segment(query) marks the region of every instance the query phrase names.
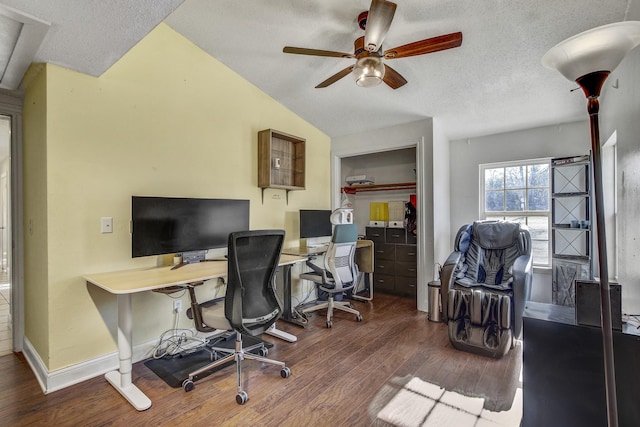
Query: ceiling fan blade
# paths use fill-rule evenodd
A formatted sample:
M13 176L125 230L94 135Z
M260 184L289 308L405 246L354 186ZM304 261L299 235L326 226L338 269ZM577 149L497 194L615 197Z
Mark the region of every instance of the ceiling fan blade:
M354 65L351 65L330 77L316 86L315 88L324 88L334 83L347 75L353 71Z
M384 82L393 89L396 89L406 84L407 80L401 75L396 71L387 65L385 63L385 73L383 79Z
M458 47L462 44L462 32L457 32L418 41L394 48L386 50L384 54L385 59L392 59L420 55Z
M370 52L376 52L380 49L392 22L397 5L394 3L384 0L372 0L372 2L367 16L365 34L365 48Z
M303 48L287 46L283 48L283 53L298 54L307 55L328 57L351 58L356 58L353 54L349 53L345 53L332 51L312 49Z

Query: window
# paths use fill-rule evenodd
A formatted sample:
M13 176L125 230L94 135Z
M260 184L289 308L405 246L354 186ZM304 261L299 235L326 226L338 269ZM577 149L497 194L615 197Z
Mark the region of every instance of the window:
M531 234L532 244L533 263L537 266L550 266L550 161L545 158L536 160L488 164L480 165L480 219L495 219L512 221L527 225Z

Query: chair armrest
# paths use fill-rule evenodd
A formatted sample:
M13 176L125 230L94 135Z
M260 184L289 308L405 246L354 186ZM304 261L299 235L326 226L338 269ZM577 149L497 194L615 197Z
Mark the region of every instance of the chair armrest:
M449 255L449 256L443 265L440 271L441 290L440 295L441 295L442 315L444 323L448 323L448 296L449 290L453 285L453 281L455 276L454 273L459 261L462 256L462 252L455 251Z
M326 270L325 270L312 262L311 261L314 257L311 257L307 259L306 264L308 267L312 269L315 274L322 277L322 283L329 283Z
M513 265L513 280L514 323L513 328L515 338L520 338L522 330L522 318L526 302L530 299L533 274L532 257L531 255L522 255L516 259Z

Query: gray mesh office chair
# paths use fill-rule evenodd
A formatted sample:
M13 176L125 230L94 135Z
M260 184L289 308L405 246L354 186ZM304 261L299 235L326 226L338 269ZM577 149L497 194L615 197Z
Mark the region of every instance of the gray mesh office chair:
M263 343L258 350L261 356L250 353L243 346L242 335L259 336L277 321L284 309L275 291L275 278L285 234L284 230L257 230L230 233L228 244L228 265L227 286L224 302L211 305L206 303L198 304L194 301L195 295L191 287L192 307L195 311L196 326L201 330L225 330L234 332L236 337L235 351L224 348L212 347L215 352L227 353L226 356L189 374L183 385L184 391L191 391L194 387L194 381L197 376L231 361L235 360L237 377L237 390L236 400L239 405L248 401L248 394L242 389L241 360L248 359L277 365L281 367L280 375L284 378L290 377L290 369L282 362L266 358L267 350ZM257 350L252 346L251 351Z
M322 309L327 309L326 327L331 328L332 324L333 310L335 309L355 314L357 321L362 321L362 317L358 311L352 308L350 303L346 301L335 301L335 295L341 294L354 288L360 275L354 260L357 241L357 224L339 224L334 226L333 236L324 258L324 270L308 260L307 265L315 271L301 274L300 278L312 281L316 284L319 290L328 294L328 300L303 310L304 314Z

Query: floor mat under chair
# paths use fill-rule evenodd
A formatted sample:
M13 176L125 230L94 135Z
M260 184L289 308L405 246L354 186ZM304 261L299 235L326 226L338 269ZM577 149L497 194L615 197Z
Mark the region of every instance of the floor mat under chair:
M213 353L209 348L204 348L189 354L169 356L157 359L149 359L143 363L148 368L172 388L181 388L184 380L188 378L189 373L214 361L213 357ZM259 346L261 342L260 338L243 335L243 346L247 352ZM235 349L235 337L233 336L221 341L214 341L213 346L220 348L227 348L231 350ZM235 363L232 359L227 363L205 372L195 377L196 380L203 378L217 371ZM264 342L265 347L269 348L274 347L272 343Z

